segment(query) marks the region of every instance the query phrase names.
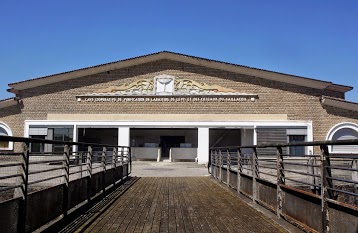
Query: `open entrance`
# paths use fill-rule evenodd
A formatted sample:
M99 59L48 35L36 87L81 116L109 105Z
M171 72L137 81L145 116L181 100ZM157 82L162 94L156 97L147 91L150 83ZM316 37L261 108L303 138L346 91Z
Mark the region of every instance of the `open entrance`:
M132 151L132 155L133 159L138 160L154 160L158 161L165 160L175 161L178 160L191 160L195 161L197 157L198 135L197 129L165 129L167 128L159 129L135 128L130 130L130 144Z
M185 143L185 136L160 136L160 145L162 152L162 158L169 158L170 150L170 148L179 148L181 144Z

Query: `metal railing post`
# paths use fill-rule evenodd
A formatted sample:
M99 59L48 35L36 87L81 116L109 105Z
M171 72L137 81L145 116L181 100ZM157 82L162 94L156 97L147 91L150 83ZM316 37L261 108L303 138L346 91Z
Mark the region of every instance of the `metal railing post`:
M230 175L231 161L229 149L227 149L227 176L226 183L227 181L227 186L230 186Z
M237 152L238 159L237 162L238 160L237 177L237 192L240 193L241 191L241 174L243 165L242 162L241 149L239 148Z
M220 148L219 151L219 179L222 183L222 172L223 162L223 158Z
M129 165L129 170L128 174L130 174L132 170L132 163L131 148L130 147L126 148L128 149L128 153Z
M21 161L22 165L20 169L22 181L21 191L21 195L22 201L19 208L18 233L19 232L26 232L26 222L27 208L28 188L28 183L29 163L29 155L30 157L29 148L29 143L27 142L23 142L22 145L22 152Z
M218 153L216 149L213 154L214 157L212 158L214 158L213 163L213 168L212 172L214 176L214 178L218 179L216 178L218 178L217 169L217 161Z
M87 169L89 174L90 179L92 177L92 173L93 173L92 169L93 161L92 163L93 155L93 150L91 146L88 146L87 157L86 161L87 165Z
M353 159L352 162L352 169L355 169L355 171L352 171L352 180L353 182L358 182L358 159ZM352 192L357 193L358 193L358 184L356 183L354 185L354 191ZM358 204L358 197L355 197L355 204Z
M122 146L121 149L120 162L120 163L123 168L123 164L124 158L123 160L124 154L124 149Z
M330 165L329 154L327 145L322 145L320 146L321 152L321 199L322 228L322 232L327 233L331 232L330 231L329 209L328 206L327 199L333 196L332 191L332 190L327 189L331 187L332 187L332 183L329 179L330 176L331 178L331 172L329 167Z
M106 154L107 150L106 147L103 147L102 150L101 163L103 172L104 171L106 171Z
M312 157L312 151L310 151L310 156L308 160L308 162L307 173L312 175L313 176L309 176L310 183L315 184L313 185L311 185L310 188L312 192L312 193L317 194L318 189L316 185L320 184L319 183L318 177L314 176L319 174L316 167L317 163L316 164L316 159L313 155Z
M101 162L102 168L102 189L104 193L106 186L106 156L107 148L105 147L103 147L102 150Z
M115 187L116 181L116 174L117 170L116 168L117 166L116 161L117 155L118 151L117 153L117 148L115 147L113 147L112 161L112 165L113 173L112 171L113 177L113 187Z
M84 158L84 153L80 152L79 154L78 152L79 164L77 164L81 167L79 167L80 171L80 176L82 179L83 175L83 166L84 160L83 156ZM76 161L76 156L75 159Z
M213 150L210 150L210 154L209 157L210 155L209 159L208 168L208 173L213 176L212 166L213 160Z
M208 173L211 175L213 175L212 172L211 168L212 170L213 156L213 150L209 149L209 160L207 170L208 168Z
M115 146L113 149L112 163L112 167L115 168L117 167L116 160L118 152L117 148Z
M276 163L277 175L277 206L276 213L278 218L281 218L282 214L282 207L284 195L283 197L283 191L281 185L285 184L285 176L284 169L283 158L282 147L277 147L277 159Z
M258 195L257 182L256 178L259 177L258 164L257 151L256 146L254 149L253 147L252 162L252 166L253 178L252 176L253 182L253 193L252 198L254 202L256 202L258 198Z
M70 159L69 155L70 151L70 146L66 144L64 147L63 160L64 183L63 188L63 200L62 207L63 215L66 216L67 216L68 203L69 199L69 191L70 169L70 165L69 161Z
M93 154L93 150L91 146L88 146L87 159L86 159L88 174L87 191L87 199L89 203L91 201L91 197L92 181L92 173L93 173L92 169L93 161L92 162Z

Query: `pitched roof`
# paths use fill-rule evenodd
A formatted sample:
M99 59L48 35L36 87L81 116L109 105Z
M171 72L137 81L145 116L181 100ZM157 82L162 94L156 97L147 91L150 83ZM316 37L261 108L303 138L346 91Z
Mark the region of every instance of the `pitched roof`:
M243 74L256 77L287 83L318 89L326 89L338 91L343 93L353 89L352 87L343 85L333 84L335 83L315 79L266 70L225 62L203 58L177 53L166 51L159 52L122 60L89 67L79 69L65 72L42 77L11 83L9 85L9 92L16 92L17 90L21 90L58 82L77 78L108 71L132 66L165 59L192 64L226 71Z
M8 98L6 99L0 100L0 109L16 105L18 103L16 99L17 98Z
M341 108L339 109L344 109L352 111L358 112L358 103L354 102L347 101L343 99L336 98L328 96L321 96L320 100L323 107L327 106Z

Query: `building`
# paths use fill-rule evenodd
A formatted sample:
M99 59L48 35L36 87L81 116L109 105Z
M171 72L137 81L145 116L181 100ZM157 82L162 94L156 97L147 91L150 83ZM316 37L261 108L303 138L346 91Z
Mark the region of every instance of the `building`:
M197 159L200 164L208 162L208 148L212 146L247 145L276 142L284 142L358 138L358 103L345 101L345 94L351 87L324 81L249 67L164 51L147 55L9 84L9 92L14 93L16 97L0 101L0 134L37 138L105 143L132 147L134 156L138 158L167 159ZM34 144L30 150L39 152L54 151L62 151L62 146L52 147ZM19 150L18 146L3 141L0 145L1 150ZM311 148L296 148L296 150L287 152L293 155L308 153ZM330 148L331 152L349 152L355 148L343 147ZM73 148L78 151L83 148Z

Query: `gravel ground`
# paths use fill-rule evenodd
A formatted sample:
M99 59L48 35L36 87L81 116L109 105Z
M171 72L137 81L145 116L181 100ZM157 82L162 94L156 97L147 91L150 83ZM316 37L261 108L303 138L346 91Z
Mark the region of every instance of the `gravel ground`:
M200 176L207 176L209 175L207 167L205 165L201 165L194 162L161 162L139 161L132 161L132 171L131 176L144 177L177 177Z

